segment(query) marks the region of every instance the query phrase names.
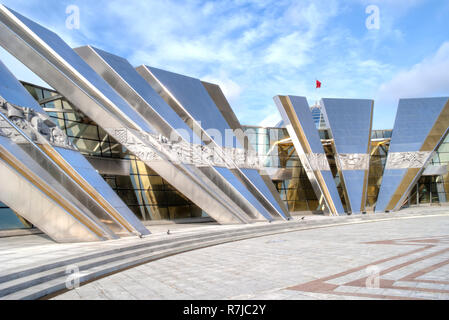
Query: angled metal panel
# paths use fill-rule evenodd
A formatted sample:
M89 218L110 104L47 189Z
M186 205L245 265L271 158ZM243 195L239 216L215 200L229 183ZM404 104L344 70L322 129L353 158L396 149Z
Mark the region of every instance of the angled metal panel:
M57 129L49 117L24 87L18 81L2 62L0 62L0 95L8 104L12 104L16 107L9 106L8 112L13 112L10 117L22 122L21 126L27 125L28 129L23 131L30 139L33 135L44 154L52 160L55 167L60 167L60 172L64 172L69 177L63 177L67 188L84 190L85 194L79 193L73 193L83 202L89 203L91 210L117 234L126 235L132 232L138 234L148 234L148 231L84 157L70 145L63 131ZM27 114L20 118L23 109ZM41 156L38 151L34 157Z
M386 163L377 201L375 211L378 212L399 210L410 191L423 172L426 165L431 159L435 151L447 133L449 125L449 97L444 97L440 98L430 98L400 99Z
M170 139L177 141L182 139L188 143L198 143L203 145L203 143L184 122L166 103L157 93L137 72L127 60L99 49L88 46L73 49L99 74L159 133ZM210 186L210 182L219 186L219 188L215 188L216 192L228 201L238 206L251 218L263 218L272 219L267 210L259 210L255 208L262 208L254 197L250 196L245 187L236 179L230 179L229 169L210 166L204 167L190 167L198 175L203 174L206 179L202 179ZM204 171L201 173L197 171Z
M250 150L255 151L251 145L238 119L226 98L219 85L202 81L201 82L214 102L223 117L229 126L234 131L236 139L238 140L245 150ZM282 200L278 191L270 178L268 173L262 167L258 172L267 186L270 191L272 195L280 206L283 212L287 214L288 210L285 204Z
M328 124L334 140L335 152L335 158L348 199L348 210L353 213L359 213L365 211L368 182L370 144L372 124L373 108L374 100L360 99L321 99L323 113Z
M326 204L331 214L336 215L345 213L330 169L329 164L316 127L307 101L305 97L291 96L275 96L274 100L281 114L285 126L292 140L298 155L315 192L318 199L324 198Z
M111 235L106 233L103 227L90 217L86 215L82 207L75 205L69 194L60 189L60 185L37 163L21 148L10 139L0 135L0 171L2 179L7 183L0 184L0 200L56 241L61 242L67 242L96 241L111 238Z
M109 134L183 194L217 221L223 223L240 223L244 222L225 201L206 187L199 178L190 171L188 167L173 163L152 137L153 130L143 118L130 106L86 63L60 38L56 34L13 11L0 5L0 42L2 46L63 95L85 114L100 125Z
M238 140L234 142L233 139L225 139L232 131L232 130L221 114L217 107L202 84L200 80L182 75L146 66L141 66L136 69L140 74L164 99L174 110L193 130L199 134L206 145L211 144L218 150L225 148L233 148L243 150L242 146ZM289 218L288 212L284 212L281 206L276 200L263 179L258 174L257 170L251 169L241 169L235 164L233 160L222 151L223 158L226 164L231 170L251 192L257 200L261 202L270 214L275 217L279 216L285 219Z

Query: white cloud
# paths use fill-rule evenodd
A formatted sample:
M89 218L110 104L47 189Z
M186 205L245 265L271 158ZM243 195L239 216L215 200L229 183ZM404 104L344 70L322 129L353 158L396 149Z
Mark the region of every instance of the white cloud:
M282 119L279 112L275 111L277 112L273 112L265 117L263 120L258 123L259 126L268 127L272 127L274 126L282 120ZM270 110L274 108L277 110L275 107L271 106L270 106L266 108L269 110Z
M8 52L1 47L0 48L0 59L6 66L14 75L18 80L20 80L39 85L44 87L51 88L50 86L18 60Z
M242 91L242 88L234 81L227 77L224 77L216 78L212 76L206 76L202 78L202 80L219 85L224 94L229 102L231 103L239 98Z
M449 95L449 42L444 42L434 55L425 59L424 60L408 69L400 71L390 80L380 86L378 97L383 100L396 100L400 98L417 97L441 95Z
M310 35L304 36L302 33L294 32L278 39L268 47L266 51L267 53L264 58L264 62L270 64L276 64L283 68L298 68L307 64L311 61L311 50L314 46L313 41Z
M431 78L429 74L423 71L430 62L424 61L416 66L396 75L398 58L409 46L405 41L409 41L406 29L401 30L400 22L411 9L418 9L425 0L353 0L349 1L327 0L262 0L204 1L197 0L177 1L128 1L125 6L121 1L101 1L76 0L81 10L81 30L73 31L65 28L65 3L50 1L41 4L35 1L4 0L18 11L55 31L72 46L89 44L125 57L134 65L146 64L219 84L230 102L241 122L246 124L265 123L272 125L280 118L272 100L273 95L290 94L305 96L312 102L324 97L374 98L381 93L383 101L376 101L377 114L384 116L385 105L392 106L396 93L407 94L399 83L414 78L414 73ZM366 15L363 7L369 4L376 4L380 6L382 23L379 31L366 30L364 19ZM428 82L419 85L410 92L432 89L444 84L446 79L442 71L444 58L430 57L441 67ZM323 82L322 90L314 90L315 78ZM444 56L445 50L441 49L439 56ZM395 113L388 110L392 118Z

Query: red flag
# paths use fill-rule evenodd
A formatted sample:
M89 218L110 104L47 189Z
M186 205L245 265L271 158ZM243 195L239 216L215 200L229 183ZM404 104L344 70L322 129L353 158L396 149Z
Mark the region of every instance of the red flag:
M317 80L316 81L316 88L321 88L321 82Z

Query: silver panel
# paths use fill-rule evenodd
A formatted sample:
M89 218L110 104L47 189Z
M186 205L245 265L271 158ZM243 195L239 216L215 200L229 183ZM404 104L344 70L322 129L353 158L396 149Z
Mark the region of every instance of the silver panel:
M105 131L119 141L121 137L118 133L124 130L138 143L124 146L137 156L150 153L149 151L158 153L167 161L149 161L152 159L141 159L150 167L182 193L220 223L238 223L245 222L240 216L217 195L208 190L194 174L187 168L171 163L161 151L157 150L157 146L151 145L147 141L143 140L140 133L152 133L153 130L141 116L132 108L59 37L52 32L14 12L8 10L4 6L0 6L0 44L15 56L49 84L66 97L89 117L104 127Z
M201 81L202 84L207 91L209 95L220 112L223 118L234 132L235 137L243 147L245 151L256 153L249 141L237 117L219 86L216 84ZM268 173L262 165L259 167L259 173L272 195L281 208L281 211L288 214L288 210L278 191L272 181ZM236 167L243 167L238 162Z
M198 134L207 145L212 145L221 155L226 164L232 171L250 191L259 202L261 202L268 212L273 216L280 216L286 220L288 217L288 212L284 212L282 207L276 200L265 182L256 170L238 168L234 161L224 153L222 148L232 148L243 149L241 143L236 139L226 139L227 135L232 135L232 130L205 89L200 80L185 76L145 66L141 66L136 69L140 74L164 99L194 132L198 132Z
M344 214L344 210L335 184L323 146L320 139L318 131L313 120L309 105L305 97L291 96L275 96L274 100L282 116L284 125L290 136L315 193L318 199L324 199L325 203L331 214Z
M30 137L34 137L40 145L44 145L48 156L43 155L43 158L53 157L52 167L65 166L65 169L53 170L64 179L67 188L75 191L89 188L90 196L80 190L79 200L90 204L88 207L95 211L97 216L103 221L108 221L114 232L124 235L134 232L138 234L149 234L149 232L117 195L86 160L69 142L64 132L58 129L36 101L8 70L0 61L0 75L1 79L0 90L0 95L8 104L8 113L15 109L14 121L19 124L23 132ZM72 179L66 174L60 174L66 170L73 174ZM36 150L35 157L40 157L42 152ZM75 176L79 178L78 182L72 181ZM126 221L118 221L113 215L121 219Z
M61 242L105 240L113 235L105 233L104 228L90 217L86 216L82 208L76 206L68 193L60 189L60 185L37 163L17 145L8 138L0 136L0 171L2 179L8 182L0 184L0 200L16 212L36 226L56 241Z
M229 183L219 183L220 188L215 188L216 192L239 207L250 216L259 218L261 214L256 212L257 200L252 197L246 197L247 189L236 179L230 179L225 175L227 168L223 168L223 170L213 169L209 161L198 161L196 164L194 160L201 160L202 157L192 157L200 154L204 151L204 146L201 140L196 138L193 132L152 88L125 59L96 48L87 46L74 49L78 54L122 96L152 127L156 128L157 132L164 136L168 148L174 150L178 147L186 149L191 147L194 142L198 143L193 151L185 152L189 155L176 153L175 158L180 157L181 162L189 162L201 168L208 167L206 179L202 179L205 184L211 187L211 183L217 184L224 179ZM190 166L191 170L198 176L200 174L195 166ZM267 213L270 220L270 215L263 210L262 214Z
M131 171L130 170L131 165L130 160L120 159L113 159L93 157L86 156L86 158L89 162L95 169L97 171L101 174L112 175L125 176L129 176Z
M433 153L441 142L446 134L449 126L449 98L446 97L442 98L434 98L400 99L387 158L387 163L384 172L375 210L376 212L393 211L400 209L405 199L416 182L422 174L426 165L431 159Z
M330 99L326 98L321 100L322 109L326 121L329 126L334 142L335 150L336 154L335 159L340 172L344 187L349 201L347 210L355 214L365 210L368 181L370 144L372 123L373 107L373 100L359 99Z
M78 207L74 211L81 213L78 219L83 219L88 222L91 220L101 229L101 233L105 234L109 238L117 238L117 233L124 233L123 227L106 212L82 189L36 144L14 123L4 114L0 113L0 135L7 138L10 143L3 146L6 148L5 154L9 152L15 161L9 165L18 166L24 163L28 163L28 166L24 170L31 171L30 175L38 175L40 180L47 176L49 177L43 182L55 190L55 197L64 198L64 201L71 207ZM34 162L30 162L29 156ZM37 164L41 168L36 168ZM45 171L45 176L41 171ZM45 223L42 220L41 224Z

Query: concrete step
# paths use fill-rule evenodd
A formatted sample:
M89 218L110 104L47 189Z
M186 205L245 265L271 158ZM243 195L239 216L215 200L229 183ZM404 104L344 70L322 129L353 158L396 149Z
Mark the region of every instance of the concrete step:
M175 254L206 247L232 241L236 241L275 233L275 232L291 230L291 226L287 228L276 228L255 234L249 230L244 231L227 237L222 237L218 235L203 238L202 241L192 240L178 244L171 243L150 249L145 249L135 250L124 254L118 253L105 259L98 258L84 261L83 263L78 265L80 273L80 284L111 273L117 271L144 263L150 262L155 260ZM3 283L1 287L1 299L37 299L55 292L66 289L66 284L67 276L65 267L59 267L42 272L33 274L26 277Z
M0 298L11 293L37 284L46 282L60 276L66 276L66 267L72 265L77 265L80 271L109 263L115 261L143 255L144 254L149 254L156 251L161 251L178 247L182 245L183 247L199 243L222 239L228 241L235 237L249 234L256 235L252 230L243 230L239 231L231 231L225 237L221 234L209 234L198 237L191 236L171 241L165 241L161 243L127 247L91 255L87 256L83 256L61 262L57 264L44 265L27 272L23 271L19 273L21 276L17 273L12 276L4 275L0 284Z
M231 236L243 233L252 233L255 235L260 231L281 229L288 228L297 228L298 224L305 225L304 223L293 222L286 224L276 224L266 225L248 228L243 228L232 230L215 231L203 233L196 233L170 237L159 240L149 242L143 239L141 243L134 245L128 245L108 250L99 251L91 254L81 255L76 255L70 259L58 260L54 262L44 264L30 268L7 270L0 272L0 284L28 276L37 273L56 268L79 263L83 261L116 254L136 250L143 248L149 248L156 247L163 244L169 244L174 245L194 239L197 241L203 241L212 237L223 237L225 240Z
M391 219L392 215L378 214L380 215L361 215L345 217L331 217L323 219L299 220L287 222L274 222L270 224L242 226L214 230L185 232L178 235L162 236L156 239L151 236L143 239L136 239L126 243L116 242L120 247L99 248L96 252L84 254L73 255L64 260L58 259L30 268L7 270L0 272L0 299L37 299L66 289L65 283L67 278L66 267L72 265L77 265L81 274L80 280L81 284L123 269L152 261L175 254L228 242L269 235L332 225L337 225L375 220ZM422 214L409 214L405 217L414 216Z

